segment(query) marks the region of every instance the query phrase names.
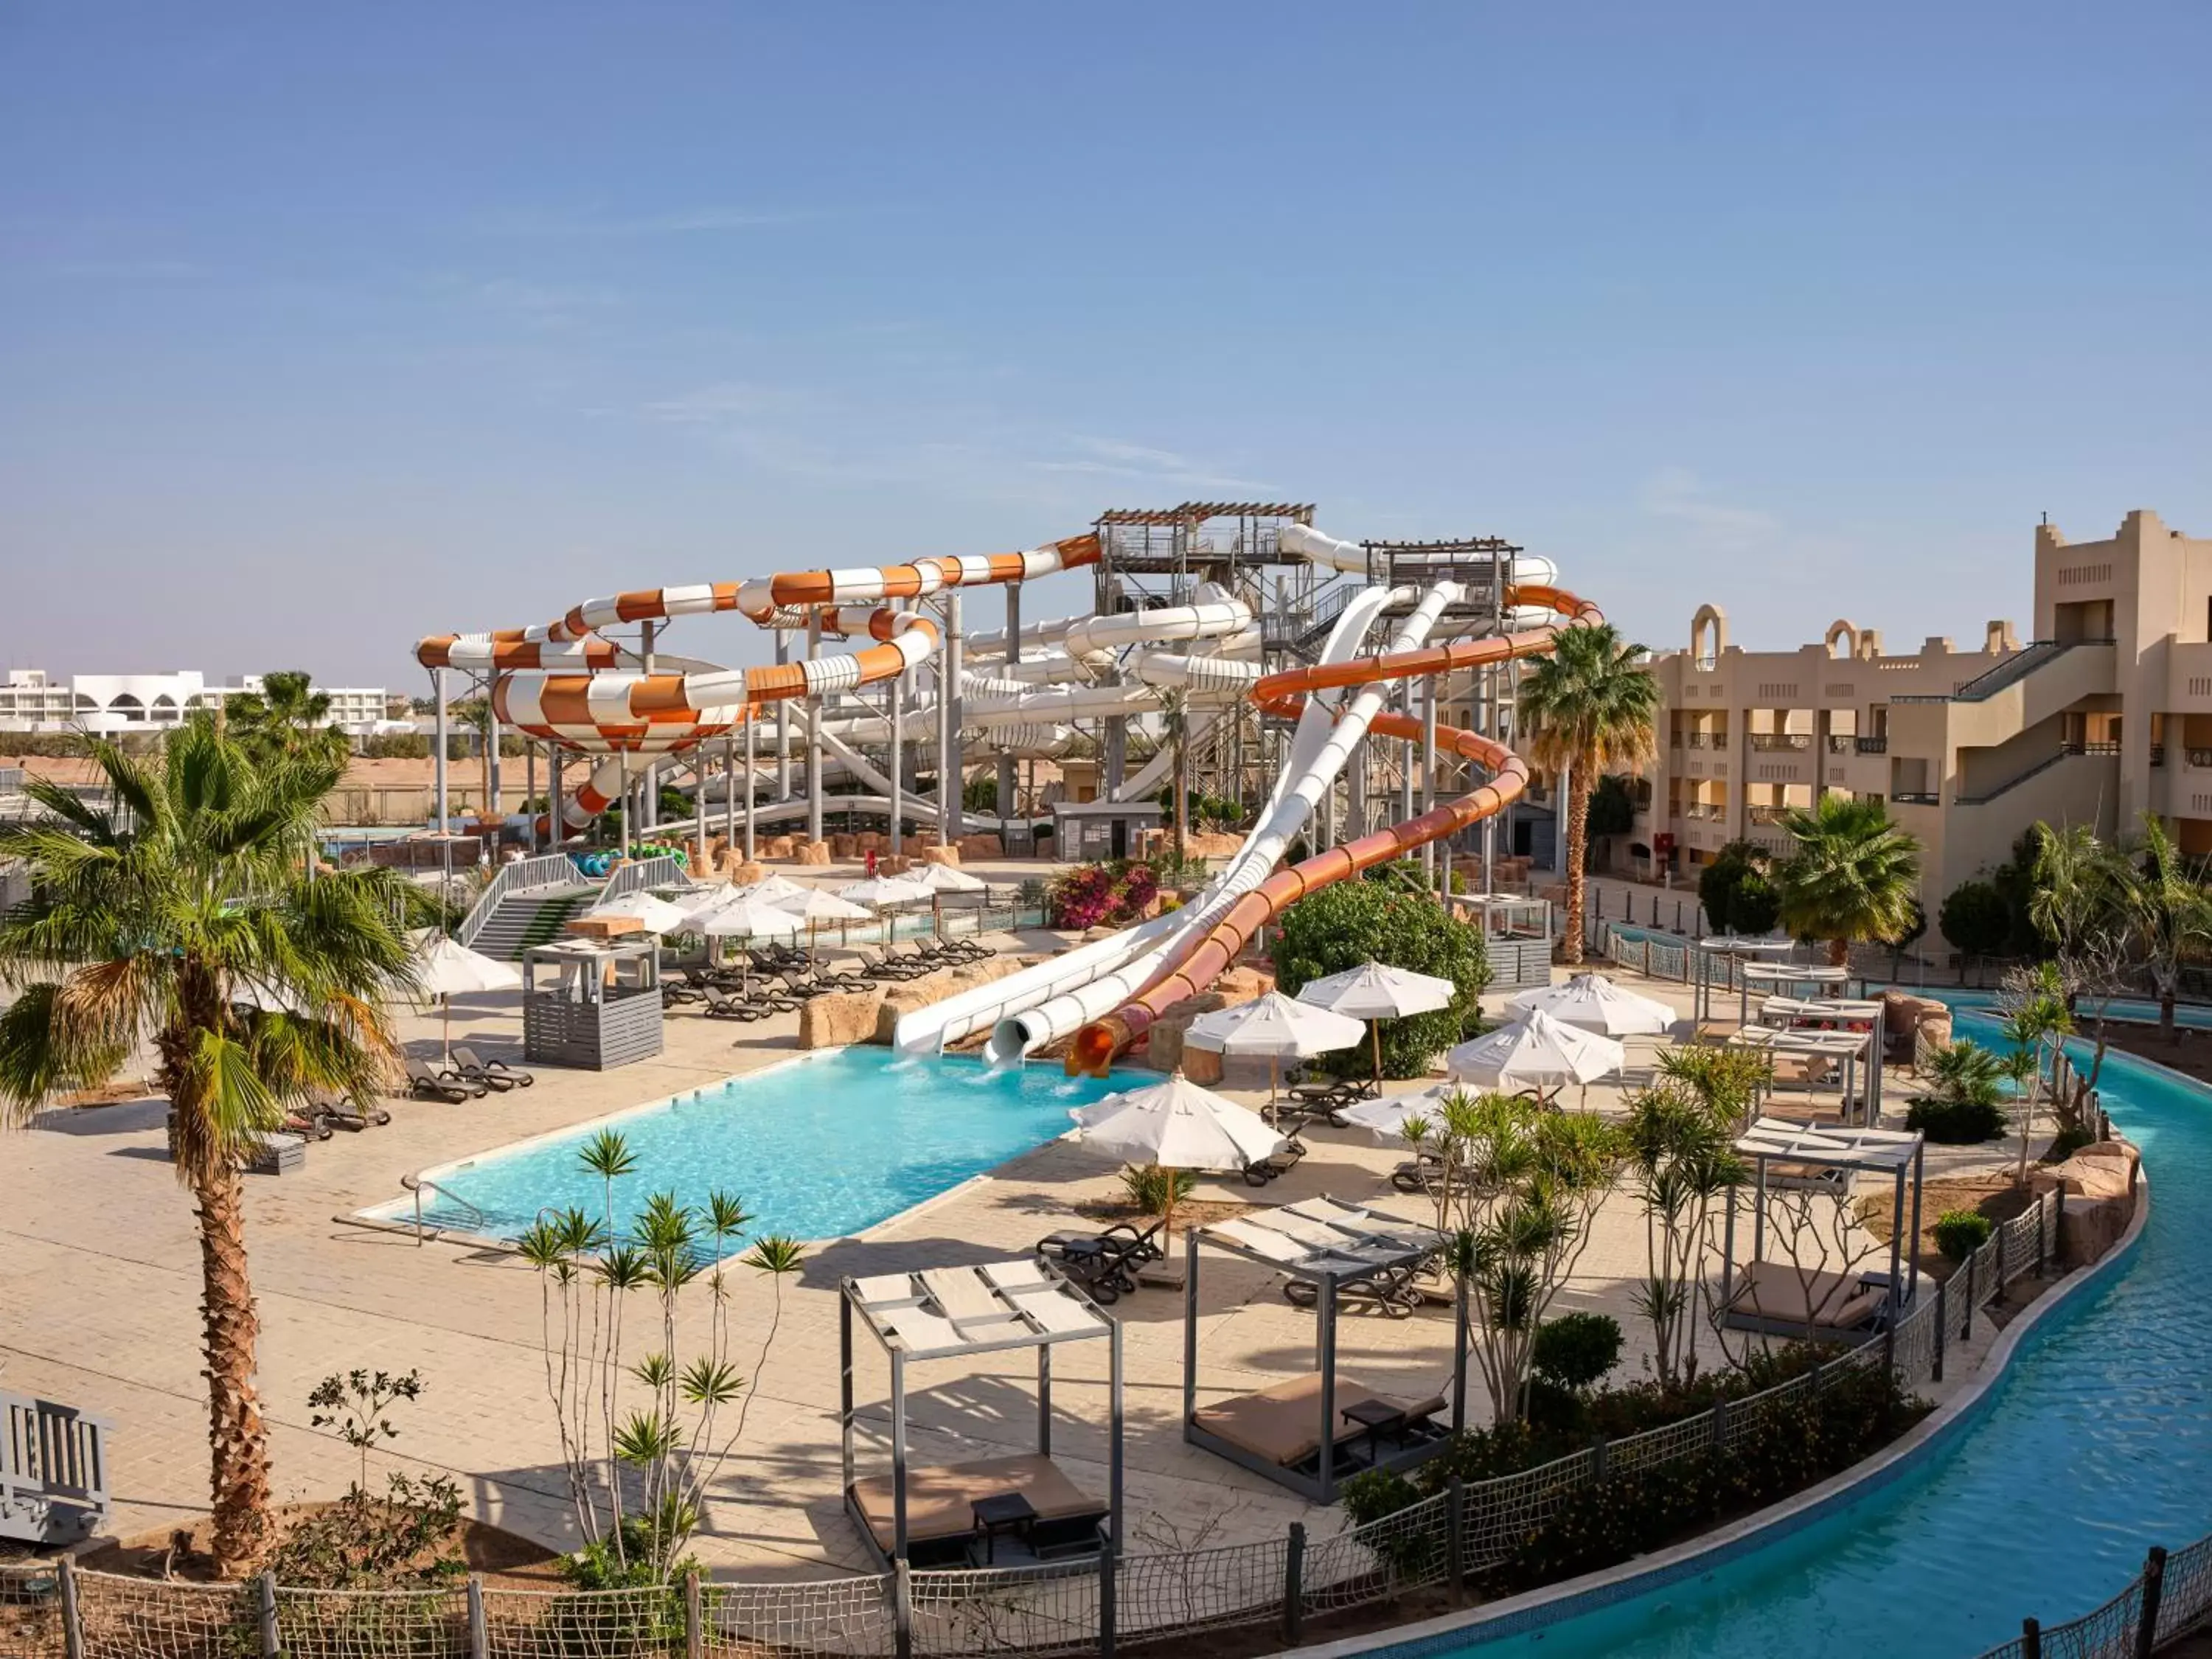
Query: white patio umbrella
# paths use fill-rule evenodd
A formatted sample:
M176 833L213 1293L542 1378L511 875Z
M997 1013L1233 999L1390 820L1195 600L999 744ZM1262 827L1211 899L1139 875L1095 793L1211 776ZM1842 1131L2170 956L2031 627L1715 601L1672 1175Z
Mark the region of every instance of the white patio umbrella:
M928 865L901 879L913 880L935 892L986 890L988 884L958 867L945 865Z
M861 906L820 888L801 888L797 896L772 899L769 902L812 926L826 921L871 921L872 913Z
M1356 1045L1364 1034L1360 1021L1272 991L1251 1001L1206 1014L1194 1019L1186 1032L1186 1043L1227 1055L1265 1056L1271 1061L1271 1108L1279 1088L1280 1062L1285 1059L1298 1059Z
M702 912L693 912L687 928L709 937L755 937L781 939L793 939L803 930L802 920L792 911L740 896Z
M1298 993L1297 1000L1370 1024L1373 1042L1376 1082L1382 1080L1379 1020L1437 1011L1448 1007L1458 992L1454 981L1370 961L1362 967L1311 981Z
M626 917L639 920L646 931L659 935L683 930L687 916L686 910L642 889L594 907L588 914L594 917Z
M1624 988L1600 973L1583 973L1560 982L1528 990L1512 999L1515 1008L1541 1011L1564 1024L1610 1036L1663 1033L1672 1027L1678 1017L1669 1006Z
M1493 1089L1533 1088L1547 1092L1570 1083L1583 1085L1619 1069L1626 1060L1623 1046L1612 1039L1564 1024L1540 1010L1529 1010L1516 1022L1453 1048L1447 1056L1447 1067L1455 1078Z
M837 890L836 897L877 910L902 905L930 902L933 890L921 883L902 877L877 877L850 884Z
M747 896L765 903L781 904L788 899L803 896L812 890L779 873L769 875L761 881L737 890Z
M1188 1080L1179 1069L1165 1082L1139 1090L1115 1093L1091 1105L1071 1109L1081 1145L1121 1162L1154 1164L1170 1174L1163 1231L1171 1235L1175 1171L1240 1172L1255 1162L1272 1156L1285 1146L1286 1138L1249 1109Z
M1435 1123L1445 1099L1463 1090L1464 1085L1449 1080L1372 1100L1357 1103L1342 1109L1341 1115L1348 1122L1370 1129L1378 1140L1387 1141L1402 1137L1407 1121L1419 1117Z
M418 988L442 1000L444 1013L442 1046L446 1060L450 1060L451 1002L454 995L520 988L522 975L511 964L478 953L443 934L435 934L422 945L418 958Z

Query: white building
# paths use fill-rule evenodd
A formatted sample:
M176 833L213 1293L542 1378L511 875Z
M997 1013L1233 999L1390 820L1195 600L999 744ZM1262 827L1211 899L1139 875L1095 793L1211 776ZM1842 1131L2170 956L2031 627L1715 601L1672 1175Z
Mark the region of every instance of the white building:
M0 730L56 733L82 730L106 734L176 726L193 710L219 708L228 697L264 690L263 676L246 675L223 685L209 685L201 673L185 670L163 673L78 675L64 685L37 669L10 669L0 688ZM373 688L318 688L331 698L330 720L349 735L366 736L387 729L411 729L407 723L386 720L387 691Z

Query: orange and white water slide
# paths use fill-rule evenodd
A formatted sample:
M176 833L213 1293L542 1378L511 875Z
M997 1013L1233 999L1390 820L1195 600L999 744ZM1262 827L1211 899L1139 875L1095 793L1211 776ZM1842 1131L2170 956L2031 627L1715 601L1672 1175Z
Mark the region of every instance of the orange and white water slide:
M488 675L496 717L520 734L608 757L565 804L564 820L572 828L587 824L620 796L627 756L678 753L752 720L770 702L815 699L900 676L927 659L940 645L938 626L926 616L888 608L886 601L924 599L949 588L1030 580L1097 562L1099 542L1093 532L1012 554L924 558L896 565L782 574L744 583L716 583L636 591L586 601L552 623L531 628L426 638L416 647L418 663ZM610 627L735 611L760 625L800 625L817 617L823 634L877 641L856 652L751 669L726 669L685 663L675 672L647 672L637 653L604 635Z

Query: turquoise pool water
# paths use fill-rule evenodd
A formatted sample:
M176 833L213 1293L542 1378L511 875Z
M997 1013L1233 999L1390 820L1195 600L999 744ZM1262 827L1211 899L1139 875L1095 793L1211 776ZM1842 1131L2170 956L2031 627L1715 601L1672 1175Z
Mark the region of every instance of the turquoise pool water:
M1881 1652L1886 1659L1967 1659L2018 1633L2024 1615L2057 1624L2092 1610L2125 1585L2154 1542L2176 1548L2212 1531L2212 1092L2117 1054L2107 1058L2100 1085L2107 1109L2143 1150L2156 1194L2139 1248L2112 1273L2036 1325L1978 1417L1913 1472L1817 1522L1696 1577L1528 1634L1449 1650L1462 1656L1540 1655L1548 1659L1766 1659L1767 1655ZM1989 1039L1989 1021L1961 1009L1961 1030Z
M988 1072L979 1061L951 1056L898 1063L888 1049L852 1047L756 1073L614 1121L635 1155L636 1171L614 1182L617 1216L633 1214L651 1193L672 1189L680 1200L700 1202L714 1188L736 1194L757 1218L754 1230L812 1240L846 1236L873 1224L1068 1130L1068 1109L1143 1081L1123 1073L1103 1080L1065 1078L1056 1065ZM597 1216L605 1202L599 1179L583 1170L578 1151L602 1126L590 1126L425 1173L442 1191L425 1194L424 1218L434 1224L514 1240L547 1207L577 1206ZM479 1223L457 1198L483 1213Z

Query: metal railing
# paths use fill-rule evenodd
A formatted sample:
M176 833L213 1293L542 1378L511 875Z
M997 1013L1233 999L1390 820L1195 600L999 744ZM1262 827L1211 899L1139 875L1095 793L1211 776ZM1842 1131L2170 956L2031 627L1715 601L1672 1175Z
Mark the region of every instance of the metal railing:
M1802 751L1810 750L1813 740L1810 733L1783 732L1753 732L1748 738L1750 749L1759 751Z
M690 878L684 865L672 855L662 854L626 864L609 876L598 902L605 903L634 892L660 886L689 884Z
M459 925L455 936L463 945L471 945L488 924L506 896L531 888L577 883L583 879L567 854L553 854L533 856L500 866Z
M1901 805L1941 805L1941 796L1938 793L1924 791L1893 791L1889 798L1893 803Z
M868 1659L921 1656L1111 1654L1117 1641L1158 1641L1203 1631L1271 1626L1284 1643L1298 1644L1307 1619L1395 1601L1413 1588L1449 1586L1456 1600L1469 1578L1508 1563L1573 1493L1620 1474L1722 1455L1859 1374L1889 1369L1908 1387L1942 1378L1948 1345L1970 1336L1984 1306L2010 1283L2052 1262L2063 1214L2063 1194L2044 1194L1883 1333L1774 1388L1533 1468L1446 1489L1379 1520L1316 1540L1294 1522L1281 1537L1197 1551L1133 1553L1036 1566L896 1571L811 1581L705 1583L693 1577L662 1588L591 1591L498 1589L472 1577L464 1587L414 1591L313 1591L279 1586L269 1575L245 1584L212 1586L127 1577L52 1564L0 1568L0 1621L20 1613L14 1649L38 1659L141 1659L149 1655L296 1656L298 1659L756 1659L763 1653ZM2212 1566L2189 1565L2190 1602L2204 1593Z
M1852 734L1831 733L1826 737L1826 752L1837 755L1845 755L1854 752L1854 744L1857 741Z
M1882 755L1887 753L1887 741L1886 734L1857 737L1853 740L1856 752L1863 755Z

